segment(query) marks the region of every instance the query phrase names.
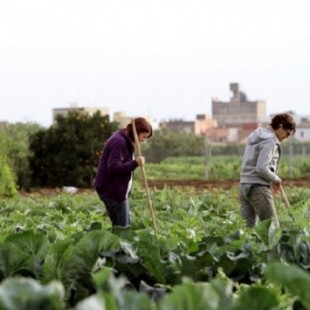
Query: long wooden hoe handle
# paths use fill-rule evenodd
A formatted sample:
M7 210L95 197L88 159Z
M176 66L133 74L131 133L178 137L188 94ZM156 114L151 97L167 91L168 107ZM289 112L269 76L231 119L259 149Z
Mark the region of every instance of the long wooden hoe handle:
M149 189L144 165L141 165L142 175L146 193L147 195L148 206L152 221L153 228L156 233L157 231L155 216L150 195L150 191ZM135 142L135 144L137 148L138 156L142 156L138 137L136 129L134 120L132 118L131 124L132 122L132 126Z
M296 221L294 217L290 211L290 204L286 194L283 187L281 186L283 185L280 185L281 195L284 202L287 210L288 210L288 214L294 223L296 223Z
M289 202L286 194L283 187L281 186L283 185L280 185L281 195L287 209L291 208L290 207L290 203Z

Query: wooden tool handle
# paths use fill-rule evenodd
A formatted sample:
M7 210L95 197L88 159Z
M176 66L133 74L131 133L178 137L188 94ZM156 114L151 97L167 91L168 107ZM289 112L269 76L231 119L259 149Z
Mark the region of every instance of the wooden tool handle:
M282 185L280 185L281 195L287 209L288 209L290 208L290 204L288 200L287 196L284 190Z
M148 208L151 216L153 228L156 233L157 231L155 216L150 195L150 193L147 180L146 175L144 164L141 166L143 181L145 187L146 195L147 193ZM140 145L136 129L134 120L133 118L131 122L132 124L133 133L134 135L135 145L137 149L138 156L142 157Z

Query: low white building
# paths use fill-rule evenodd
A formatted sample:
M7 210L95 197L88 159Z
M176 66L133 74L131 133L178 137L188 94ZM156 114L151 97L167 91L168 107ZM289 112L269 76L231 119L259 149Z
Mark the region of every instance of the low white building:
M155 120L154 121L151 117L143 115L137 116L129 116L124 112L117 111L119 112L113 112L113 121L118 123L119 124L119 128L124 128L128 125L127 124L131 123L132 119L139 117L143 117L152 125L152 129L155 130L158 128L158 125Z
M297 124L296 128L296 132L294 136L298 141L303 142L309 142L310 140L310 121L308 120L303 120L298 124Z
M54 108L53 111L53 122L55 125L56 119L56 117L59 115L66 117L70 111L71 112L76 111L76 112L81 111L86 112L90 115L92 115L96 113L98 110L101 114L102 115L109 115L109 109L105 107L79 107L77 103L72 103L71 102L70 107L62 108Z

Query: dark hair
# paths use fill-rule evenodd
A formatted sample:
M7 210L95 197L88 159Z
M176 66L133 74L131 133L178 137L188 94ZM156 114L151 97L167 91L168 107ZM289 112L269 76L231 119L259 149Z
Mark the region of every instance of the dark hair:
M290 114L284 113L280 114L276 114L272 119L270 125L274 130L276 130L280 127L281 123L284 130L285 129L291 131L293 135L294 134L296 130L296 124L293 118Z
M138 135L141 133L146 133L150 134L148 136L149 139L151 137L153 132L151 124L144 118L142 117L138 117L140 118L135 118L134 121L136 129L137 135ZM131 140L132 141L134 141L134 136L132 127L132 123L129 123L126 128L127 132L127 134Z

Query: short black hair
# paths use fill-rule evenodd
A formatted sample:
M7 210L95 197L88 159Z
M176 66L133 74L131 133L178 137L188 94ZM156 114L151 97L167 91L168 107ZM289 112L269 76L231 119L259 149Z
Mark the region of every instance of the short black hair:
M276 114L271 120L270 126L275 130L277 130L282 124L283 129L285 129L291 131L293 135L296 131L296 124L293 117L290 114L286 113L279 113L281 114Z

